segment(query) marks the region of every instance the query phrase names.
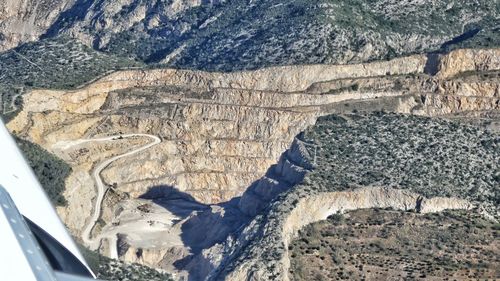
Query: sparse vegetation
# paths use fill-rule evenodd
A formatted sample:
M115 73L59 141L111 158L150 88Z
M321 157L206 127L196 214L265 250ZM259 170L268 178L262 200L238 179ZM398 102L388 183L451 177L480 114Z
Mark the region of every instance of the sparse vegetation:
M98 77L112 70L142 65L138 62L98 52L74 40L67 37L58 37L48 40L44 40L32 43L25 44L17 48L0 54L0 69L4 70L0 75L0 85L33 88L73 88Z
M132 57L148 63L159 63L168 56L174 54L167 63L171 66L209 70L223 70L254 69L266 66L314 63L349 63L382 59L422 52L449 50L458 47L490 47L499 45L497 17L500 11L499 4L492 0L452 1L436 0L430 5L428 1L392 0L309 1L301 0L282 1L278 0L249 2L245 0L213 1L200 5L185 5L182 10L178 6L172 7L172 1L153 1L147 5L140 1L135 0L126 5L88 8L85 2L78 2L65 17L61 17L49 30L47 37L65 34L72 34L93 42L94 46L106 52L125 57ZM137 19L140 9L147 9L147 16L143 19ZM95 22L107 22L97 26ZM152 21L159 17L159 22Z
M71 167L62 160L47 151L38 145L22 139L17 138L16 140L19 147L24 154L29 165L33 170L36 176L50 199L55 206L64 206L66 203L63 193L65 189L65 180L71 172Z
M83 246L79 247L85 259L93 271L99 279L113 281L171 281L173 280L170 274L160 272L152 268L135 263L131 264L109 258L102 255L97 252L89 250Z
M496 279L499 275L498 269L500 250L497 239L499 234L498 225L482 218L479 214L463 211L450 211L434 214L420 214L407 212L375 209L367 209L348 212L344 216L346 220L339 224L337 220L331 218L327 220L309 225L299 232L299 236L289 245L291 262L290 273L291 280L340 280L344 279L355 280L396 280L437 278L441 280L453 279Z
M47 32L44 40L27 44L0 54L0 112L5 120L10 120L22 107L22 93L33 88L75 88L114 70L163 63L171 67L230 71L280 65L322 63L356 63L434 51L443 52L459 47L497 47L500 43L498 24L499 4L490 0L431 1L393 0L306 1L302 0L249 1L245 0L205 1L200 5L180 3L174 12L169 1L151 1L146 8L142 1L132 0L128 5L111 7L115 12L100 10L104 5L77 0ZM368 115L325 116L305 134L307 142L316 144L318 157L314 159L316 170L307 176L304 183L281 195L249 228L242 239L249 237L247 245L227 255L227 266L221 270L229 270L246 258L258 255L271 280L278 279L278 261L286 251L278 229L282 229L284 214L294 208L302 197L322 192L343 190L360 186L386 186L414 191L426 196L455 196L481 203L491 215L498 217L500 201L499 135L449 121L418 117L379 113ZM292 275L301 280L362 279L418 279L455 277L459 279L497 278L498 257L498 226L466 214L424 215L375 210L376 217L364 217L359 213L332 215L326 222L306 227L300 239L288 246L292 259ZM59 206L64 205L64 181L71 171L69 166L37 145L20 139L18 143L53 203ZM170 276L140 265L128 265L85 250L85 255L100 278L110 280L171 280ZM123 109L124 115L148 115L149 111L173 112L172 116L183 107L171 102L156 108ZM179 96L210 96L195 90L170 88ZM330 90L330 94L359 90L363 85L357 83ZM343 112L357 112L359 107L351 101L342 103ZM133 95L151 99L147 89L135 89ZM69 34L85 39L92 48L62 35ZM402 78L394 83L394 91L406 90ZM477 79L488 79L498 72L487 72ZM146 204L137 208L146 214L150 209ZM106 221L99 219L96 231L104 226ZM121 90L120 94L126 95L131 90ZM39 9L50 9L44 3Z
M479 128L445 120L407 115L390 114L379 112L365 116L359 115L329 116L320 118L315 126L308 130L306 134L308 140L318 145L317 169L310 174L310 180L317 189L326 191L341 190L355 186L386 186L396 188L408 189L428 197L441 196L463 197L478 202L484 202L493 208L498 205L500 194L497 188L500 183L495 175L500 173L498 165L500 137L496 134Z
M203 29L193 28L190 33L183 36L177 46L186 45L183 52L171 63L176 66L217 70L256 69L262 66L313 63L348 63L381 59L387 59L414 53L441 50L442 44L451 41L466 31L479 27L481 31L474 37L448 45L445 50L455 49L457 45L471 47L497 46L500 42L494 30L496 21L495 17L500 7L488 1L455 1L452 6L448 1L435 1L432 6L412 1L366 1L362 0L344 1L320 1L313 4L309 1L295 0L284 4L280 1L257 2L248 6L246 1L230 1L218 7L201 7L197 9L188 10L182 19L197 18L191 24L198 26L207 19L218 16L216 20ZM475 25L460 22L473 11L477 21ZM368 53L357 56L348 52L359 53L371 49ZM422 42L410 47L409 42Z
M500 196L498 177L499 171L498 166L500 138L498 134L483 129L443 119L377 112L364 115L332 115L321 118L303 134L308 142L316 144L318 148L315 169L307 175L302 183L280 195L271 203L266 212L254 219L243 232L253 234L237 246L238 255L226 262L218 276L223 276L244 262L253 266L264 268L267 275L271 279L282 273L274 269L272 265L278 262L283 254L284 243L281 230L289 213L295 208L297 200L324 192L340 191L361 186L386 186L409 190L430 197L439 196L463 198L481 204L483 209L498 219ZM331 272L335 271L336 276L345 280L361 269L351 266L339 265L341 261L351 258L347 253L337 252L335 246L331 255L326 252L329 246L305 237L304 243L291 245L292 258L299 258L299 248L307 254L335 262L336 267L327 267L319 261L315 264ZM386 260L379 258L387 249L387 245L379 241L371 246L373 251L372 261L382 266ZM408 267L408 277L396 276L396 279L418 279L429 272L420 271L421 264ZM438 265L444 270L448 269L457 270L457 265L447 254ZM304 278L298 273L299 280L321 280L326 277L315 273ZM343 243L349 242L355 235L351 229L341 234ZM446 236L447 229L434 231L450 242L456 236ZM474 224L474 220L486 225L485 219L474 219L462 225L466 228ZM438 247L442 243L424 244L428 252ZM394 257L411 261L411 257L393 252ZM468 267L471 271L466 274L472 274L472 265L468 265L465 259L459 266ZM489 224L493 231L489 234L498 236L497 226ZM373 225L378 225L383 222L377 217L371 219ZM331 221L343 221L339 215L333 215ZM388 231L378 233L382 238L390 236ZM479 253L471 246L463 251ZM375 275L376 280L384 279L383 275ZM345 224L356 224L346 219ZM402 234L401 239L402 243L407 242ZM384 267L383 274L393 274L386 272ZM453 235L459 235L464 232L458 232ZM293 274L301 270L295 269Z
M0 96L0 115L6 121L12 119L20 110L22 106L22 95L30 89L35 88L67 89L76 87L118 69L143 66L142 63L98 52L68 37L58 37L27 44L0 54Z

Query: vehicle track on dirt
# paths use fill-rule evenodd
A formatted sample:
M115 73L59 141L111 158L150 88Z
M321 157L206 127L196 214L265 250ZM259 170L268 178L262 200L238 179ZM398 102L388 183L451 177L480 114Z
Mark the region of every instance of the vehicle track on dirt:
M150 148L160 143L161 139L155 135L145 134L125 134L121 135L115 135L107 137L91 139L83 139L71 141L57 142L56 147L64 150L76 145L78 145L89 142L103 142L115 140L119 138L122 139L136 137L144 137L151 138L153 141L145 145L122 154L117 155L103 161L98 164L93 171L92 176L96 184L97 190L97 194L91 219L82 232L81 238L89 248L93 250L97 249L102 238L107 238L110 244L116 241L116 237L106 237L100 236L92 238L91 236L91 232L99 218L101 213L101 207L104 196L108 188L104 183L100 175L102 171L112 163L117 160L140 152ZM112 258L118 258L116 247L110 247L110 254Z

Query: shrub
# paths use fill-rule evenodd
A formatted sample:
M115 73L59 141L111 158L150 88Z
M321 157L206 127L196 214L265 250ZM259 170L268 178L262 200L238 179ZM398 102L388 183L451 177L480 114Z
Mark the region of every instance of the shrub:
M65 180L71 172L71 167L61 159L50 153L38 145L22 139L16 138L17 143L24 155L29 165L33 170L49 198L55 206L64 206L67 202L63 194L65 187Z

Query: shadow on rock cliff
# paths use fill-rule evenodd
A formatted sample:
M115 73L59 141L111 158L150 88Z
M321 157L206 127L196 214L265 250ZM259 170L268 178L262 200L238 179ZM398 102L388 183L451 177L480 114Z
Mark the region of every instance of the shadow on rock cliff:
M437 74L439 70L439 53L435 52L433 53L428 53L426 63L424 69L424 73L425 73L432 76Z
M199 202L191 195L181 191L177 187L165 185L152 187L139 198L151 200L166 209L180 219L175 224L180 225L181 233L181 239L185 247L190 248L190 254L174 262L175 269L189 272L188 280L203 280L216 266L221 254L224 250L224 242L228 241L228 237L238 237L238 233L256 215L264 211L271 201L275 200L281 193L291 188L302 181L306 173L313 168L309 151L310 144L303 140L303 136L299 134L294 140L289 149L282 153L278 162L270 167L262 177L251 183L241 197L236 197L229 201L218 204L208 205Z
M54 23L49 27L45 34L42 35L41 38L42 39L53 37L57 35L64 27L64 26L68 25L68 20L70 23L76 21L83 20L88 13L89 9L91 9L92 5L94 1L82 0L76 0L72 6L72 7L61 13Z
M206 210L210 208L209 206L196 201L190 194L183 192L172 186L164 185L159 186L155 186L151 188L145 193L138 198L147 199L152 201L157 204L163 207L175 215L183 219L187 217L193 212L201 211Z
M203 204L197 201L190 195L172 186L156 186L151 188L139 198L151 200L155 203L163 207L181 219L177 223L181 224L181 238L185 246L190 248L190 255L174 262L174 266L179 270L184 270L189 272L189 280L193 281L198 280L203 280L206 275L215 267L203 254L203 250L224 242L230 234L238 230L241 226L246 224L250 218L243 214L238 207L239 197L234 198L230 201L215 205L209 205Z

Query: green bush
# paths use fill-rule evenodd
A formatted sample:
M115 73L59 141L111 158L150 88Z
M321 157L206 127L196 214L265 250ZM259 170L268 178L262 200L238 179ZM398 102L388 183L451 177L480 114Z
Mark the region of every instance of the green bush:
M109 258L104 256L97 252L89 250L89 249L81 245L79 245L80 250L89 266L99 279L113 281L120 281L124 280L129 281L171 281L173 280L170 274L160 272L152 268L135 263L131 264Z
M16 138L17 143L24 155L29 165L33 170L49 198L55 206L64 206L67 202L63 194L65 187L65 180L71 172L71 167L62 160L47 151L38 145L22 139Z

